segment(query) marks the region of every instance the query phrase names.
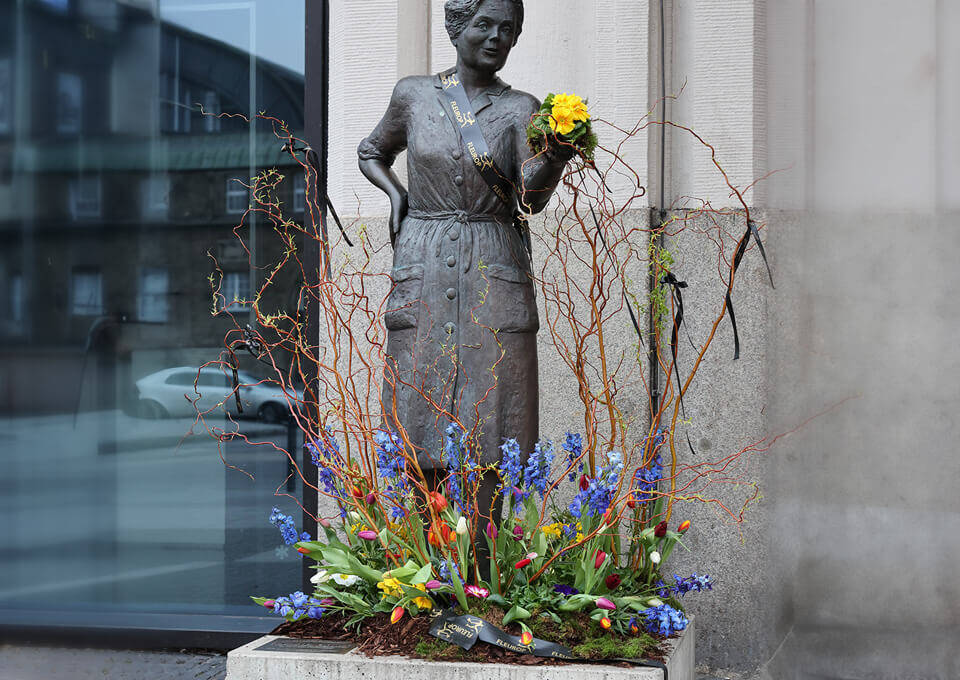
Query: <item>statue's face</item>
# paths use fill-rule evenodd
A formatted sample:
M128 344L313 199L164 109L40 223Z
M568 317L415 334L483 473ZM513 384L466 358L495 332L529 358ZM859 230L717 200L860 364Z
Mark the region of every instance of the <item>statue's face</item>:
M464 31L453 41L458 53L458 60L465 65L480 71L495 72L503 68L516 39L517 19L515 6L508 0L484 0Z

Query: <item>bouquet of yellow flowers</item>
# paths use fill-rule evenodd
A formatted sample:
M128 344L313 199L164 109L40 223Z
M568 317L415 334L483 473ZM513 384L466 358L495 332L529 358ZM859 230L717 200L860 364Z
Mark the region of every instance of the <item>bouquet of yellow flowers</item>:
M592 160L598 141L592 129L586 101L577 95L564 93L558 94L550 93L544 100L538 113L533 116L527 131L528 144L535 153L539 153L549 147L551 143L572 144L585 159Z

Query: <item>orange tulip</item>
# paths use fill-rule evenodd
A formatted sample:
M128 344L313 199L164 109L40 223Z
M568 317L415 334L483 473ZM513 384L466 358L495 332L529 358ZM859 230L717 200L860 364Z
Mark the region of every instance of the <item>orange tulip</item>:
M532 633L528 631L524 631L521 635L520 640L522 645L528 646L532 643L533 639Z
M612 624L611 623L610 619L608 617L604 617L600 619L600 626L606 630L610 629Z
M310 550L304 547L298 547L297 550L300 553L306 555L310 553Z
M405 611L403 607L399 606L393 610L391 614L390 619L391 624L396 624L403 616Z
M440 548L441 544L440 540L436 532L431 528L428 532L427 537L428 543L432 546Z
M682 533L686 532L689 529L691 522L688 520L683 521L678 528L678 533Z

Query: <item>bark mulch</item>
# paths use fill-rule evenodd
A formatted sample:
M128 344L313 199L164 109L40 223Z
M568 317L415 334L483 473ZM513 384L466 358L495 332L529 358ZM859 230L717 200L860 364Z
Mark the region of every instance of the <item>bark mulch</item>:
M365 619L360 632L346 628L347 618L338 613L332 613L316 620L306 619L296 622L284 622L272 631L271 635L281 635L293 638L346 641L356 644L358 651L369 657L392 655L447 661L458 661L484 663L501 663L521 665L567 665L571 662L517 653L479 641L471 650L467 651L428 635L431 621L426 615L409 618L395 624L389 623L389 614L381 614ZM664 661L664 655L659 651L646 655L650 660ZM606 665L630 668L634 666L627 662L609 661Z

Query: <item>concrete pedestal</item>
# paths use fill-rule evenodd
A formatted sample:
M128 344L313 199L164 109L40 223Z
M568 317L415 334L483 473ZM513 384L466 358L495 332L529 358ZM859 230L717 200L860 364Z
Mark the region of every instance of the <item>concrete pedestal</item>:
M671 640L671 650L667 662L668 678L660 668L637 667L629 669L601 665L575 664L560 666L525 666L515 665L441 662L392 656L369 658L352 650L342 648L336 643L265 636L229 653L227 661L227 680L372 680L628 680L695 680L695 627L692 618L689 627L677 638Z

